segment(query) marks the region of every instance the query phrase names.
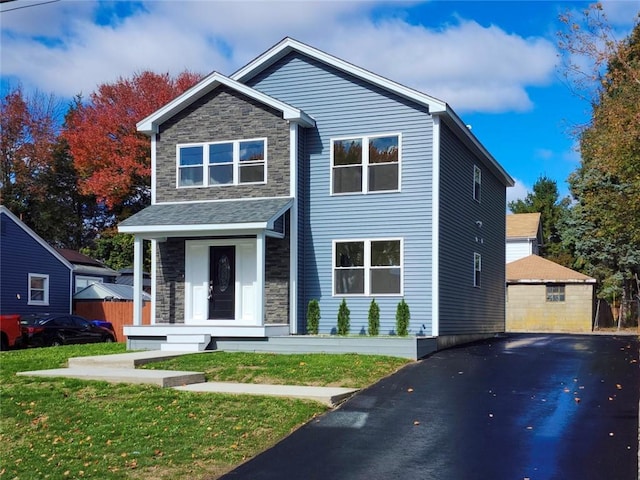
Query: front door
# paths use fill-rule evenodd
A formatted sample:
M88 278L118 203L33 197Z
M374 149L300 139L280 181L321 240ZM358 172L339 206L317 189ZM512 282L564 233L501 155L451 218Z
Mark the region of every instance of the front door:
M210 251L208 307L208 319L235 319L235 246L211 246Z

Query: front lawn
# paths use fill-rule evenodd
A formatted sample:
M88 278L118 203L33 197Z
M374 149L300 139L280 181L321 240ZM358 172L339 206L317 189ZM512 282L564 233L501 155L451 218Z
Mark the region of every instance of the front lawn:
M15 376L15 372L63 367L70 357L124 352L124 344L98 344L0 352L0 478L15 479L47 478L52 479L88 478L113 479L133 479L214 478L272 445L310 419L326 410L323 405L310 401L265 397L194 393L143 385L115 385L102 382ZM265 381L281 383L362 387L396 370L408 360L369 356L337 355L284 355L211 353L184 357L174 360L175 368L204 371L210 379L230 381Z

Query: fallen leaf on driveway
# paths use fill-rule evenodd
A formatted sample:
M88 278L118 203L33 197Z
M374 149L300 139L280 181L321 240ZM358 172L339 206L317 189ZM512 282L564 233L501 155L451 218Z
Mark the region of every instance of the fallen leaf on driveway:
M622 385L620 384L616 384L616 388L619 390L622 390Z
M416 421L413 422L413 425L418 426L416 425L420 425L420 422L416 420Z
M408 388L407 391L408 393L412 393L414 390L413 388Z

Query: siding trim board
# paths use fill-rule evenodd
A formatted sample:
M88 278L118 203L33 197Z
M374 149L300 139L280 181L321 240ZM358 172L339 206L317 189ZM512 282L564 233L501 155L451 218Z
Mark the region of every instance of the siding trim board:
M439 290L440 282L440 217L440 171L441 153L440 149L441 139L441 126L440 117L433 117L433 121L432 180L432 234L432 280L431 288L433 297L431 312L431 335L435 337L439 336L440 310L440 294Z

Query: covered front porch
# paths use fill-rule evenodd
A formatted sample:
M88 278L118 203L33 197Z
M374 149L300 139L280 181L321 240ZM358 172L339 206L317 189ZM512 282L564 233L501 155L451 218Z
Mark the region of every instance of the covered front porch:
M289 210L294 202L289 198L269 198L266 199L222 201L153 205L124 221L119 227L120 231L134 234L134 306L133 325L125 328L125 335L138 338L164 338L167 350L174 344L192 344L203 350L214 337L263 337L295 333L296 322L289 320L295 316L295 259L288 227ZM143 241L150 241L152 252L152 306L151 325L142 326L142 299Z

